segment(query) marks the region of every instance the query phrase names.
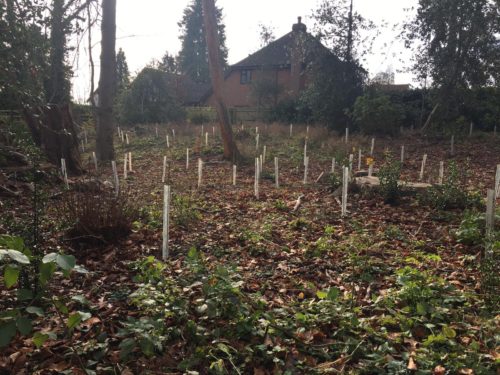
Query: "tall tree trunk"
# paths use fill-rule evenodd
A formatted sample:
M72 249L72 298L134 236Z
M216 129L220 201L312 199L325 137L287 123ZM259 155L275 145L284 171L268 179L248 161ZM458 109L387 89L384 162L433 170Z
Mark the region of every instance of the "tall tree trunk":
M61 104L69 102L69 88L66 76L65 56L66 50L65 18L64 0L53 0L50 30L50 65L49 78L46 91L46 98L50 104Z
M114 126L113 109L116 68L116 54L115 50L116 38L116 0L102 0L102 22L101 29L102 33L101 50L101 66L98 93L96 130L97 139L96 142L96 156L101 161L109 161L114 159L114 147L113 142Z
M220 43L217 30L215 0L202 0L203 10L203 14L205 26L210 72L216 108L221 126L221 134L223 139L224 151L224 159L235 162L240 159L240 154L235 142L234 142L232 130L227 110L223 100L223 85L224 79L220 53Z

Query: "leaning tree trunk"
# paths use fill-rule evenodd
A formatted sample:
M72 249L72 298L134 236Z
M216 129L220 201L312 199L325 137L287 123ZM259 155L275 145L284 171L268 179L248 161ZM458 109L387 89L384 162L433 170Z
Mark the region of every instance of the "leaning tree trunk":
M66 160L66 166L69 174L79 175L83 173L80 157L78 134L77 129L72 117L68 104L63 105L49 105L31 110L25 109L24 114L36 145L42 149L49 161L56 165L60 166L62 157Z
M115 90L116 62L115 43L116 45L116 0L102 0L102 21L101 30L102 34L101 51L101 66L98 93L96 130L97 139L96 140L96 154L99 161L109 161L114 159L114 148L113 141L114 127L113 106Z
M202 0L204 21L206 33L206 39L207 43L210 72L216 108L220 122L224 148L224 158L234 162L240 159L240 154L234 140L227 110L223 100L223 84L224 80L220 54L220 43L217 31L216 14L215 4L214 0Z

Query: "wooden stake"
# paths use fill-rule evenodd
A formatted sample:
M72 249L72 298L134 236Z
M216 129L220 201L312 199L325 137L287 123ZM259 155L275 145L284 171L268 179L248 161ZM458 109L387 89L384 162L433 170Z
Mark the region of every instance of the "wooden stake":
M441 185L443 184L444 180L444 161L440 161L439 174L438 184Z
M368 177L372 177L373 175L373 170L374 166L372 161L372 164L369 165L368 172Z
M496 198L500 198L500 164L497 165L495 181L495 186Z
M167 260L169 256L169 239L170 209L170 205L171 187L164 184L164 198L163 221L163 232L162 253L162 257L163 261Z
M259 150L259 135L257 132L256 137L256 150ZM257 131L257 128L256 129Z
M237 172L237 165L233 165L233 169L232 167L233 173L232 180L233 186L236 186Z
M98 171L98 163L97 159L96 154L95 152L92 152L92 156L96 172Z
M190 169L189 168L189 148L187 148L186 151L186 170Z
M208 132L206 132L205 135L205 146L208 147Z
M487 194L487 198L486 219L486 235L489 236L493 233L494 229L495 215L495 191L491 189L488 189Z
M469 135L469 137L471 137L473 133L473 131L474 125L472 121L470 124Z
M174 140L175 142L175 129L172 129L173 142Z
M267 146L265 144L263 147L263 152L262 156L263 160L263 163L265 163L267 150Z
M371 142L370 155L371 156L373 156L375 144L375 138L372 138Z
M427 154L424 154L422 161L420 173L419 178L420 181L422 181L424 177L424 173L427 159Z
M345 143L348 144L349 140L349 128L346 128L345 131Z
M126 139L126 145L129 145L129 138L128 131L125 135Z
M321 173L315 181L315 183L318 183L324 175L324 172L321 172Z
M290 133L290 138L292 138L293 134L293 124L290 124L290 128L289 135Z
M334 158L332 158L331 173L333 174L335 173L336 163L336 159Z
M400 158L401 164L404 164L405 156L405 147L403 144L401 147L401 156Z
M353 164L354 156L355 155L351 154L349 156L349 173L352 173L353 168Z
M304 177L303 184L306 185L307 183L308 172L309 158L308 156L305 157L304 172Z
M275 184L276 188L279 188L279 164L278 157L276 157L274 158L275 176Z
M307 140L306 138L304 145L303 157L304 159L304 167L306 163L307 153Z
M254 192L256 199L259 199L259 184L260 176L259 167L260 161L259 163L259 158L255 158L255 175L254 188Z
M128 154L129 164L128 162L129 171L132 172L133 172L132 163L132 152L129 152Z
M203 162L201 158L199 158L198 161L198 190L201 186L202 182L202 176Z
M162 183L165 183L166 174L167 160L167 156L165 156L163 157L163 161L162 178Z
M117 171L116 163L117 162L113 161L110 163L112 164L112 168L114 179L115 191L115 195L118 196L119 194L120 189L119 184L119 179Z
M67 173L66 162L64 158L62 158L61 161L61 171L63 176L66 189L68 189L69 188L68 177Z
M341 216L343 217L347 216L347 202L348 194L349 174L349 168L347 167L343 167L343 173L342 194Z
M157 139L158 137L158 125L155 125L155 133Z
M126 180L128 176L127 175L127 169L128 159L128 155L126 152L124 155L124 159L123 174L123 178Z
M358 151L358 171L362 170L361 169L362 163L362 152L361 147Z
M166 137L167 148L170 148L169 136L167 134Z

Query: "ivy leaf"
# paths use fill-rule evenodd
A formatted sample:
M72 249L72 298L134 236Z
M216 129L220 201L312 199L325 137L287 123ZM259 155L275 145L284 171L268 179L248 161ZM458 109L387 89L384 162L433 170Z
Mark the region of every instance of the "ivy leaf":
M46 334L43 334L39 332L36 332L33 337L33 342L37 348L40 348L49 338L50 337Z
M4 281L7 288L10 288L16 284L18 280L20 272L20 269L16 267L10 266L12 265L7 265L4 270Z
M317 291L316 294L317 297L322 300L326 298L327 298L328 294L327 292L321 291Z
M445 336L450 339L455 338L457 334L456 335L456 331L452 328L446 325L442 327L442 331L444 335Z
M337 288L330 288L327 295L328 300L333 301L337 300L340 294L340 290Z
M119 345L119 347L121 350L120 354L120 358L123 359L127 358L129 354L133 351L136 346L136 342L135 340L131 338L127 338L122 341Z
M19 331L22 335L28 335L32 330L32 323L30 319L26 317L22 316L17 319L16 324Z
M0 348L2 347L6 347L10 342L15 335L16 333L16 326L14 322L10 322L1 326L0 327Z
M74 329L82 320L82 316L78 312L73 314L68 318L67 326L70 330Z
M149 337L143 337L140 341L140 346L142 353L148 357L152 357L154 354L154 345L152 341Z

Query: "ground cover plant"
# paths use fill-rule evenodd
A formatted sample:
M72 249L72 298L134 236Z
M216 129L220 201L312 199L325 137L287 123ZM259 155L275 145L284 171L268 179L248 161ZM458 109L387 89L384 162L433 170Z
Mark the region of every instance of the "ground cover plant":
M457 138L455 155L450 156L448 140L405 133L396 138L375 139L374 155L370 155L371 137L353 134L346 145L341 135L319 127L294 125L292 137L288 125L245 124L234 127L235 137L245 159L237 167L236 186L232 180L233 166L219 159L221 139L212 125L169 125L153 126L127 128L129 144L116 137L120 189L127 197L116 196L111 165L100 165L97 172L92 160L93 136L89 138L84 160L89 160L85 177L70 177L68 190L55 169L47 167L37 183L40 203L37 222L33 221L33 193L27 193L1 200L0 231L10 234L0 238L0 346L0 373L151 374L388 374L495 374L498 363L498 291L499 217L493 233L486 236L484 198L492 186L500 152L499 138L477 136ZM169 258L162 262L163 190L162 176L172 189ZM338 189L342 184L341 166L349 166L349 155L354 154L346 217L342 217ZM374 176L380 176L381 186L354 188L356 175L366 175L367 164L373 164ZM267 146L258 200L255 196L254 160ZM419 180L423 153L429 155L422 182L433 184L423 191L411 191L411 183ZM123 154L132 152L132 167L123 178ZM446 161L443 185L438 185L439 161ZM304 150L307 137L308 177L304 185ZM118 238L109 237L109 222L118 224ZM279 159L279 189L275 185L274 157ZM202 181L198 188L198 157L203 160ZM403 144L407 152L402 163L397 156ZM101 202L99 191L88 191L96 186L107 191ZM360 148L362 172L357 170ZM186 169L186 149L191 161ZM33 230L37 232L37 243L32 238ZM163 156L168 160L163 173ZM256 147L256 126L260 144ZM86 241L88 235L99 241Z

